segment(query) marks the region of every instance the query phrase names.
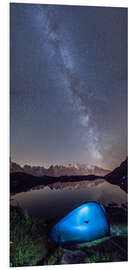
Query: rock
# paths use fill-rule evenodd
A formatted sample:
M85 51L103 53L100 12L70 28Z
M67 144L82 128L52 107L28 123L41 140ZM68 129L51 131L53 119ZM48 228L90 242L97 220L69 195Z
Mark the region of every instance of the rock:
M61 259L61 264L76 264L83 263L85 258L87 257L86 253L80 250L75 250L63 249L64 252Z

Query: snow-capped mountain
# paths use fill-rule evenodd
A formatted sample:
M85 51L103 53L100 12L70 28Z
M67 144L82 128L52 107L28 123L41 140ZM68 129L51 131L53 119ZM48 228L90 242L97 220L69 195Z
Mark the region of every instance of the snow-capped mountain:
M66 176L75 175L88 175L92 174L100 176L103 176L109 173L110 171L97 166L86 164L82 164L76 163L78 164L59 165L51 165L48 169L40 166L35 166L25 165L22 167L18 164L10 160L10 171L13 172L23 172L36 176L45 176L43 175L49 176L53 176L57 177L62 176L68 175Z

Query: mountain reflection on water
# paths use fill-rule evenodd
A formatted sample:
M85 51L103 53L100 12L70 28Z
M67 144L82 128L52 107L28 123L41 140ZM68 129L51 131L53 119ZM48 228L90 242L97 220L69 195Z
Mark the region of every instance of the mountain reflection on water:
M104 205L113 204L120 206L123 204L127 203L127 195L119 186L113 185L107 182L102 179L99 179L95 181L71 182L62 183L58 182L47 186L46 187L42 186L38 186L26 192L19 193L13 196L14 202L18 202L27 211L30 216L41 218L45 220L53 219L57 219L62 217L66 214L73 208L77 206L85 201L97 201L104 204Z

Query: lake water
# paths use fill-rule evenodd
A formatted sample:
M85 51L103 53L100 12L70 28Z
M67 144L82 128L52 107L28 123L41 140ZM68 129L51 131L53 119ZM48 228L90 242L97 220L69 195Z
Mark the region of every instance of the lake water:
M101 179L93 182L88 181L69 183L56 183L49 186L43 187L38 187L35 189L25 192L19 193L11 197L21 205L27 211L30 216L41 218L45 220L53 219L57 219L62 217L75 207L85 201L97 201L106 205L110 203L116 203L120 205L127 202L127 194L117 186L111 184Z

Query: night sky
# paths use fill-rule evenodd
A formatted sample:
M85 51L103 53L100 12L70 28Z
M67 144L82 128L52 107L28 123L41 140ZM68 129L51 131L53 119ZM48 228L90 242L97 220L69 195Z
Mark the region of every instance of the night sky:
M11 102L10 107L11 152L10 154L13 160L22 165L26 164L39 165L47 167L53 164L84 163L101 166L110 169L117 167L126 157L127 153L127 8L88 7L51 5L27 4L11 4L10 6L10 98Z

